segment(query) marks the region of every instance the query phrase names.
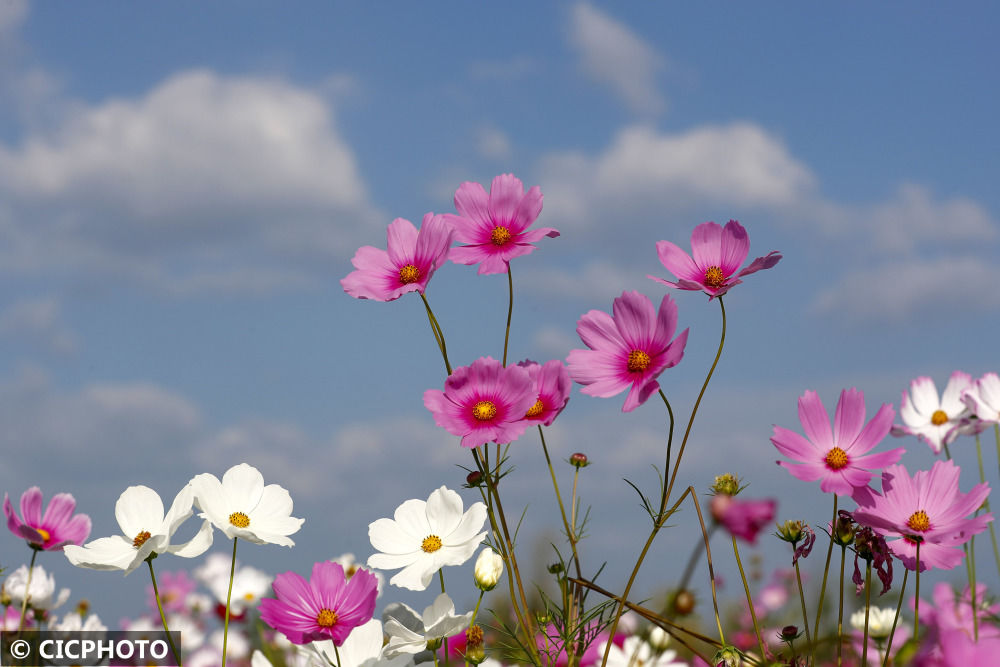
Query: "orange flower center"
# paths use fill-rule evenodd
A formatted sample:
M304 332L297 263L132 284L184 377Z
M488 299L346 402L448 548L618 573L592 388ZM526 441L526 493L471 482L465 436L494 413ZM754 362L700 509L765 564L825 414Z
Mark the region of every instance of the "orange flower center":
M511 240L512 236L509 230L503 226L495 226L491 233L491 241L496 246L502 246Z
M713 288L719 288L725 283L725 276L719 266L712 266L705 270L704 279L705 284Z
M442 547L442 541L437 535L430 535L422 540L421 549L427 553L434 553Z
M930 525L929 517L924 510L919 510L911 515L907 521L907 525L910 529L921 532L929 531Z
M532 418L536 417L540 415L544 412L545 406L542 400L539 398L529 409L525 414L525 418Z
M635 349L629 352L627 364L628 371L633 372L641 372L646 370L651 364L651 357L645 352L641 350Z
M142 531L136 535L133 541L133 546L138 549L151 537L151 533L148 531Z
M40 534L43 540L43 543L48 543L51 539L51 535L46 529L39 528L34 529Z
M949 418L948 417L947 413L939 409L934 412L931 417L931 423L936 426L939 426L947 422Z
M229 517L229 522L236 527L241 528L245 528L249 526L250 522L249 517L245 514L241 512L233 512Z
M487 421L493 419L497 413L497 407L493 402L486 400L480 401L475 404L472 411L474 418L480 421Z
M407 264L399 269L399 275L400 281L404 284L409 284L419 280L421 273L419 268L412 264Z
M335 612L326 608L322 608L319 613L316 620L317 624L321 627L333 627L337 622L338 618Z
M848 457L845 451L838 447L833 447L828 453L825 460L828 467L833 470L839 470L847 466L848 462Z

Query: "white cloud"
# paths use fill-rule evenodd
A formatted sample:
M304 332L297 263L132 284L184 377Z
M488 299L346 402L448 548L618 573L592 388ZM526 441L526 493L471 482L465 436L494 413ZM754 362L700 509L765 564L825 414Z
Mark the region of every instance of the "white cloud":
M656 84L656 75L665 63L663 57L640 37L624 25L587 3L579 3L572 8L570 19L570 41L580 55L584 71L596 81L607 86L618 95L629 108L636 112L644 114L657 114L664 110L666 103Z
M649 285L644 273L633 271L607 260L593 260L580 267L563 268L552 266L545 268L525 268L519 280L531 285L532 294L539 296L546 295L559 298L572 297L584 299L593 303L607 301L610 306L610 301L621 294L623 290L640 286L645 287Z
M52 298L19 301L11 305L0 314L0 336L24 340L52 352L66 354L75 352L77 344L76 338L61 319L61 307L58 301Z
M28 14L28 4L26 0L3 0L0 4L0 34L7 32L11 32L18 29Z
M251 289L259 289L261 282L280 283L272 274L293 269L296 282L304 260L327 261L332 255L347 256L381 217L371 205L352 150L338 134L329 104L320 95L273 78L226 78L204 69L175 74L139 99L111 99L95 106L72 106L59 126L29 133L17 146L0 146L0 192L9 205L4 221L12 265L22 269L58 267L123 273L146 280L197 279L210 281L220 272L264 270L264 280L250 279Z
M476 139L476 145L478 153L482 156L489 159L501 159L509 157L511 153L511 146L510 141L506 134L494 127L483 127L478 131Z

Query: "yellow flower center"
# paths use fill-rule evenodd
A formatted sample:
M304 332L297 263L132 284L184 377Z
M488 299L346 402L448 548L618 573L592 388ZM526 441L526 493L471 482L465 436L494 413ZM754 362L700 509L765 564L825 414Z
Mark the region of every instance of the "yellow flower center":
M705 270L704 279L705 284L713 288L719 288L725 283L725 276L719 266L712 266Z
M338 619L337 615L334 611L324 608L319 611L319 613L316 620L317 624L322 627L331 627L335 625Z
M924 532L930 529L930 522L928 516L924 510L919 510L911 515L907 521L907 526L914 531Z
M536 417L540 415L544 412L545 408L543 401L539 398L529 409L525 414L525 418L532 418Z
M646 370L651 364L651 357L645 352L641 350L635 349L629 352L627 364L628 371L633 372L641 372Z
M248 601L252 601L254 599L254 595L252 592L248 592L244 594L244 599Z
M40 528L34 529L40 534L43 540L43 543L47 543L51 540L51 536L49 532L44 529Z
M352 577L356 573L358 569L357 565L352 565L345 569L345 576L348 578Z
M229 522L234 526L240 528L245 528L249 526L250 520L248 516L241 512L234 512L229 517Z
M492 401L484 400L476 403L473 408L472 413L476 420L483 421L487 421L493 419L497 413L497 407Z
M496 246L502 246L511 240L512 236L509 230L503 226L495 226L491 233L491 241Z
M848 457L845 451L838 447L834 447L827 453L825 460L828 467L833 470L839 470L847 466L848 462Z
M437 535L429 535L422 541L421 548L425 553L434 553L442 547L442 541Z
M939 409L934 412L931 417L931 423L936 426L939 426L945 423L949 420L947 413Z
M419 280L421 273L419 268L412 264L407 264L399 269L399 275L400 281L404 284L409 284Z
M136 535L133 541L133 546L138 549L151 537L151 533L148 531L142 531Z

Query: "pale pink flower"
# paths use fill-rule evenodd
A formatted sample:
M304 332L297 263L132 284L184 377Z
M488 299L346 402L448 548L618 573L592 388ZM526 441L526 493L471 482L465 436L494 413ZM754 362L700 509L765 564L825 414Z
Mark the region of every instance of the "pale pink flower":
M943 394L939 398L934 381L928 377L918 377L911 382L909 393L903 390L900 413L903 424L892 426L892 434L896 436L913 435L928 444L935 454L939 454L945 446L954 441L960 434L964 419L970 414L969 409L962 399L963 394L972 384L971 375L957 370L950 377Z
M710 500L710 511L713 518L727 530L732 536L741 538L751 544L755 544L759 533L765 526L769 526L773 520L776 512L776 501L772 499L758 500L741 500L725 494L717 494Z
M1000 422L1000 376L994 372L989 372L966 388L962 394L961 399L975 417L984 423L995 423Z

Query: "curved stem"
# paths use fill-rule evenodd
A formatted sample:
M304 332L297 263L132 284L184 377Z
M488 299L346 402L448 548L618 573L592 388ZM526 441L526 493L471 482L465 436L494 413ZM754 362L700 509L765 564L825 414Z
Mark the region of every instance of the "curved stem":
M815 622L813 627L818 641L820 634L820 622L822 615L830 563L832 554L833 543L833 532L836 528L836 524L838 513L838 496L834 493L833 512L833 516L831 522L831 528L830 541L826 558L818 605Z
M34 564L39 550L32 548L32 554L29 566L27 578L22 602L18 632L21 632L24 628L28 602L30 595L30 586L32 581Z
M171 650L177 662L177 667L182 667L181 656L174 643L168 627L167 622L159 594L153 567L152 561L156 554L149 556L146 561L148 565L155 597L162 625L167 636L167 640Z
M904 597L908 576L909 569L904 569L904 576L899 595L896 611L893 622L887 642L885 654L882 665L886 667L892 648L892 642L897 625Z
M672 406L661 388L659 394L665 405L668 411L669 419L668 440L666 452L665 465L663 474L665 480L669 474L671 458L672 443L674 431L674 425L675 421ZM658 514L662 515L670 492L664 492L661 496L661 501Z
M448 375L451 375L452 371L447 352L446 344L443 332L434 314L424 293L420 292L420 296L425 306L426 311L431 329L443 358Z
M507 360L509 337L511 325L513 305L513 287L511 269L509 261L507 263L507 269L509 293L509 299L505 333L502 364L505 368L507 364Z
M224 622L224 635L222 657L222 667L225 667L227 654L228 626L229 625L231 596L235 570L237 539L235 536L233 539L233 549L229 584L228 588Z
M744 588L754 628L761 654L761 660L766 661L767 655L762 638L749 587L741 561L735 536L732 536L732 541L734 553Z

